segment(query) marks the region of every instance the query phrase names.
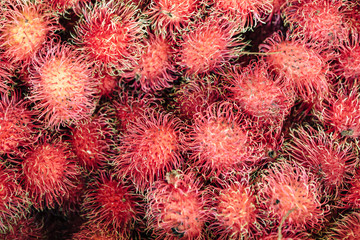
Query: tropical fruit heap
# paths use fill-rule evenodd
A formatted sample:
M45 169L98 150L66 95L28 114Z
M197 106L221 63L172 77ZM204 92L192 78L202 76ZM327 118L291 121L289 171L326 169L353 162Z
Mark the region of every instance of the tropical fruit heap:
M359 77L360 73L360 5L354 0L113 0L0 0L0 239L198 239L360 239L360 171L359 167L360 105Z

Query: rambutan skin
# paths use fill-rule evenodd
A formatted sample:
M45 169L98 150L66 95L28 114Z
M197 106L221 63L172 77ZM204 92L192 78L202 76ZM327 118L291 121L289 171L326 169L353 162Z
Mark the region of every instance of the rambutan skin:
M355 172L355 168L359 162L352 150L352 146L340 143L334 135L326 133L322 128L314 128L308 125L306 126L300 126L299 128L291 130L290 135L292 138L290 142L285 144L285 150L290 158L303 166L317 176L320 182L323 184L325 192L335 198L339 197L340 192L344 190L345 185L350 182Z
M92 186L85 194L85 199L81 207L84 217L88 219L89 223L104 227L106 229L112 229L120 236L120 239L127 239L130 233L134 228L136 222L141 222L140 215L143 214L143 209L141 206L141 199L140 195L135 194L135 188L130 184L120 180L117 180L116 177L104 172L99 172L99 175L95 181L91 184Z
M274 77L270 71L268 65L264 62L260 60L260 61L252 63L243 69L235 68L228 74L224 76L226 80L230 82L231 85L227 87L230 96L229 98L242 108L245 113L259 119L259 121L266 124L279 125L284 121L295 101L295 95L291 89L285 85L280 77Z
M200 112L194 116L194 124L190 126L186 141L189 152L189 157L193 166L201 169L201 172L207 176L218 176L222 174L228 174L234 171L246 171L258 161L262 158L261 145L253 141L258 134L255 129L251 129L250 124L232 103L224 101L210 105L204 113Z
M183 127L179 119L173 116L169 113L165 114L154 109L147 109L136 121L129 123L127 130L121 138L121 142L119 148L119 157L114 160L117 166L119 176L126 176L130 177L138 191L143 192L146 188L151 186L154 181L164 176L164 174L174 168L179 168L183 161L181 154L183 150L184 144Z
M33 61L33 66L31 70L30 82L31 94L28 98L35 103L35 108L43 112L38 118L42 118L47 126L53 128L58 128L62 125L67 126L77 122L90 116L95 109L97 103L96 94L96 82L91 76L90 66L88 60L78 51L69 45L57 43L53 43L43 48Z
M331 227L329 231L327 232L326 239L338 239L355 240L360 238L360 213L358 212L351 212L335 222Z
M29 64L31 59L42 46L51 38L56 38L55 31L63 28L58 24L58 19L50 13L46 11L45 5L33 2L34 1L18 0L9 0L1 7L0 36L0 46L4 51L4 56L13 63L19 63L22 61Z
M135 78L134 86L138 88L145 92L150 92L157 91L172 87L172 83L176 78L175 74L176 70L174 63L174 57L175 51L173 46L173 42L170 38L166 38L159 36L151 35L149 39L145 41L143 49L141 55L140 59L137 64L127 77L131 77Z
M223 18L218 18L212 17L205 20L207 21L196 23L198 24L190 27L191 31L183 33L183 40L180 44L180 50L177 59L177 63L187 76L204 73L208 73L212 71L216 71L220 69L225 65L229 63L229 60L239 57L241 49L245 46L245 44L240 37L235 38L235 31L234 24Z
M257 184L258 196L258 201L264 215L269 221L265 227L277 229L282 221L284 221L283 227L286 226L287 231L293 232L296 231L320 231L326 221L325 216L330 212L326 200L322 200L322 192L315 176L308 172L301 166L289 163L283 160L272 164L268 169L264 170L260 180Z
M208 210L206 210L208 203L204 196L203 192L200 190L201 184L192 173L184 173L179 170L175 170L166 174L166 181L162 180L156 181L153 187L146 196L148 204L146 214L148 221L148 228L149 230L153 229L157 240L163 239L172 240L181 238L195 240L205 239L204 232L204 225L207 220Z
M111 161L114 156L114 151L110 150L115 147L115 143L112 139L113 132L112 125L109 119L104 115L100 115L100 116L82 121L71 129L71 140L72 148L77 156L79 161L79 165L82 166L91 172Z
M329 67L324 58L319 53L319 49L311 49L305 41L290 39L288 35L285 39L282 34L277 32L265 40L264 43L259 46L260 51L268 54L265 58L265 60L283 79L285 85L292 87L299 97L305 101L311 103L323 100L324 98L328 97L330 90L330 85L327 74L330 74Z
M21 152L20 148L28 146L35 141L34 133L35 135L34 112L28 109L29 102L20 99L20 95L16 93L12 93L13 96L6 95L1 94L0 97L0 155L6 155L7 157L11 157L20 156Z
M144 36L144 31L139 19L139 11L133 4L113 0L107 1L103 0L93 4L88 4L84 9L82 13L82 18L75 28L75 32L73 40L85 54L89 56L93 61L96 66L103 66L110 72L116 74L120 71L131 68L139 58L141 40Z
M33 205L36 209L53 208L57 206L61 206L64 202L70 198L69 194L71 189L74 185L74 179L80 174L79 169L74 160L75 158L69 147L68 143L58 139L51 141L47 141L43 140L38 144L28 151L22 162L22 168L23 172L22 181Z

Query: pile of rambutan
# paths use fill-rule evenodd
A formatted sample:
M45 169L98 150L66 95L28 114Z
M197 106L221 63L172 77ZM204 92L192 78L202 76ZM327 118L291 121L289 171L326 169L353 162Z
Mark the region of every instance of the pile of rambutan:
M4 0L0 2L0 239L23 240L41 239L56 240L136 240L141 239L172 240L321 239L360 239L360 2L353 0Z

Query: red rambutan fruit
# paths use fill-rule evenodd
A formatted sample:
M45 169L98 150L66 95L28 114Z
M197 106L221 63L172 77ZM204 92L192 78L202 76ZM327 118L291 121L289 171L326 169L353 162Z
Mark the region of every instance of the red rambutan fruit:
M5 155L9 157L13 156L20 156L21 152L20 148L28 146L35 141L34 136L35 132L35 128L33 116L34 112L27 109L28 102L20 99L17 93L10 97L10 95L0 94L0 155Z
M334 72L337 76L342 77L343 77L348 80L358 79L360 75L360 48L359 41L355 41L350 44L345 44L339 49L341 49L340 56L336 59L338 60L337 64L335 64L334 68Z
M1 57L1 54L0 57L0 94L4 94L8 92L10 89L10 84L13 83L11 79L12 73L11 74L12 66L7 60L6 60Z
M330 134L319 128L315 129L308 125L304 126L300 126L299 128L291 130L290 134L292 138L290 142L285 145L287 154L294 160L312 172L319 180L323 184L325 192L337 199L340 192L343 190L346 183L350 182L355 170L358 161L350 145L347 146L337 141L337 138Z
M356 173L352 178L349 184L348 190L347 192L342 194L340 205L341 208L350 209L359 209L360 207L360 172L358 168L356 171Z
M18 179L17 173L13 169L4 167L4 164L0 163L0 218L0 235L9 233L14 232L13 226L15 226L21 222L20 219L24 217L29 207L28 200L26 194L22 189L17 179Z
M219 186L212 189L211 197L213 206L210 212L211 218L209 227L219 239L254 239L254 234L262 231L259 219L258 218L259 216L254 191L250 185L244 181L239 181L235 179L224 181L222 181Z
M61 206L64 201L68 199L70 190L74 185L73 179L79 175L79 170L74 161L74 156L69 147L67 142L58 139L51 142L41 142L32 149L28 150L27 154L24 158L22 163L23 173L23 180L25 189L29 194L29 196L34 207L41 210L45 208L54 208L57 206Z
M57 36L53 33L62 28L58 23L58 19L50 13L46 11L45 5L37 2L22 0L9 0L1 8L0 33L0 46L4 51L4 56L10 61L14 63L18 63L21 61L28 62L50 37L53 38Z
M240 30L246 30L247 27L252 28L256 26L258 22L262 23L265 19L266 15L268 15L272 12L273 8L273 0L212 0L208 0L208 5L213 5L212 10L213 10L212 14L219 15L223 16L236 22L239 26Z
M76 233L72 236L71 240L117 240L121 239L119 234L115 231L110 231L106 229L104 229L101 225L97 224L94 224L90 222L87 222L81 226L80 231Z
M162 180L155 182L154 187L148 192L147 197L148 204L146 214L148 221L148 228L149 230L153 229L157 239L173 240L181 238L194 240L193 239L199 240L204 239L204 225L207 219L207 207L208 205L203 193L200 189L201 185L194 175L190 173L184 173L179 170L175 170L166 174L166 181Z
M173 168L179 168L183 160L180 153L183 151L183 143L184 139L183 132L183 127L179 119L168 113L166 114L153 109L148 109L136 121L129 123L127 130L122 137L119 149L119 157L114 161L118 166L118 174L121 176L129 176L134 183L138 191L142 192L147 188L151 186L153 182L162 177Z
M84 213L84 217L88 219L89 223L96 225L101 226L105 229L111 229L119 235L120 235L119 239L128 239L131 231L134 230L135 223L140 221L140 214L144 211L141 207L141 197L135 194L135 190L133 186L119 180L116 180L114 176L108 176L105 172L100 172L97 180L92 183L92 187L85 194L85 199L82 205L82 209Z
M258 194L258 201L263 211L264 217L268 218L269 223L264 227L268 228L275 227L275 230L282 225L285 230L290 232L306 230L315 232L320 231L324 224L325 220L325 216L328 212L328 207L325 202L321 199L323 194L320 190L319 184L314 176L306 171L302 166L292 165L288 162L280 161L270 165L263 173L260 180L257 184Z
M246 120L241 113L238 112L234 105L228 102L219 102L209 106L205 113L200 112L194 116L194 123L190 128L187 137L187 147L190 151L189 158L194 166L200 168L200 171L207 176L218 176L222 174L226 175L233 171L242 171L253 165L257 161L261 159L262 155L260 143L253 141L258 133L256 129L252 129L250 125Z
M79 161L79 165L85 168L90 171L96 170L100 167L109 162L112 157L111 150L111 146L114 146L116 144L111 140L112 136L112 130L110 122L108 118L103 115L90 119L84 120L79 123L71 129L71 138L72 148L77 156Z
M312 235L305 233L307 232L294 232L280 231L280 234L279 231L274 231L272 232L264 235L256 239L259 240L280 240L278 239L285 240L316 240L310 236Z
M70 125L88 117L92 114L95 109L96 105L95 97L96 93L96 84L89 69L89 62L77 51L69 45L63 44L52 44L41 50L39 54L34 58L32 71L30 79L31 91L30 99L35 102L35 108L43 111L38 118L43 118L48 126L52 128L58 128L62 125Z
M347 1L329 0L306 0L302 1L294 0L289 0L282 10L285 20L284 18L285 23L289 24L293 36L294 36L308 40L316 46L321 46L327 48L335 48L348 41L349 35L351 32L351 24L345 19L345 12L349 7Z
M40 239L45 239L45 233L43 224L35 219L35 217L23 217L18 221L12 225L12 230L4 234L0 233L0 235L1 239L6 240L19 240Z
M152 0L148 9L145 13L145 15L149 22L151 27L157 35L170 36L174 37L182 28L186 28L192 21L200 16L202 12L199 0Z
M271 72L270 74L268 65L264 62L260 61L261 62L254 62L242 69L234 68L233 71L225 75L226 80L230 82L231 86L228 87L229 93L229 98L242 108L243 112L258 119L261 122L268 124L281 125L289 113L291 108L294 104L295 100L295 94L288 87L284 86L280 77L275 77Z
M90 2L90 0L45 0L45 4L51 8L49 9L51 9L60 13L60 14L65 13L68 9L73 8L73 9L76 13L80 9L81 5L82 4Z
M177 115L184 121L193 122L195 114L199 112L204 113L209 106L217 101L221 100L221 93L220 87L217 86L219 82L218 79L210 76L205 76L203 77L196 77L183 83L176 89L174 95L173 93L174 102L171 107Z
M180 44L180 50L177 61L181 69L186 71L185 74L188 75L204 73L221 69L225 65L229 64L229 60L238 57L245 44L240 37L235 37L235 24L228 21L224 18L209 17L204 21L191 26L189 31L183 33L183 40Z
M121 80L118 76L112 75L108 73L105 71L100 70L96 70L93 74L94 74L94 78L97 82L98 85L97 88L101 97L110 97L115 90L116 89L118 88L119 83Z
M152 35L148 40L145 40L144 47L137 65L134 68L129 74L129 77L135 78L135 87L140 87L142 91L147 92L151 92L161 90L172 87L172 83L176 78L174 74L176 70L173 62L174 52L173 43L167 38Z
M329 81L327 75L329 71L329 66L323 58L319 54L317 50L308 47L306 43L298 40L292 40L287 37L286 40L280 33L276 33L271 37L267 38L259 47L261 52L268 53L265 58L265 61L279 74L283 77L284 84L290 87L293 87L298 96L307 102L315 102L324 98L329 95L330 87Z
M351 212L335 222L331 227L327 233L327 239L352 240L356 240L360 238L360 213L358 212Z
M143 30L139 18L138 10L134 5L120 1L111 0L109 1L102 0L94 4L87 4L82 13L83 15L75 29L76 34L74 37L74 41L85 54L87 54L96 66L103 66L110 72L115 73L132 67L134 63L139 57L140 43L143 36Z
M326 126L330 126L330 130L337 133L340 137L344 137L357 138L360 134L360 102L359 91L355 82L354 85L350 85L346 87L341 87L338 92L327 101L323 103L323 107L321 111L316 111L315 113L318 117Z

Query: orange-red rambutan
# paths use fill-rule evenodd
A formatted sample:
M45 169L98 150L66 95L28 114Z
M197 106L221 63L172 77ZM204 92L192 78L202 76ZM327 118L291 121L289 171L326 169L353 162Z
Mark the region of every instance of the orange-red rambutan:
M39 54L34 58L32 70L30 78L31 94L29 97L35 104L35 108L41 111L39 118L44 119L46 125L52 128L58 128L62 125L65 126L70 125L88 117L92 114L96 106L96 84L94 80L91 76L91 72L89 68L89 63L80 52L69 45L56 43L58 44L51 44L41 50Z
M139 117L128 125L127 130L121 138L121 142L119 148L119 156L115 159L119 176L126 177L130 177L138 191L143 192L149 187L158 179L163 177L166 172L170 171L174 168L180 167L183 161L181 154L183 150L183 143L184 139L183 132L183 127L180 120L169 113L160 112L154 109L148 109Z

